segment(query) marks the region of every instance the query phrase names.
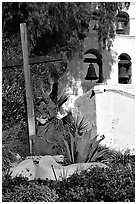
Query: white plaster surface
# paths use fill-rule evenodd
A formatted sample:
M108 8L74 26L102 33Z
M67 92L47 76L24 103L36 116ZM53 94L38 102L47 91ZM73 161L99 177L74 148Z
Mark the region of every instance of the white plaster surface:
M100 134L104 134L106 138L105 139L103 143L114 148L116 148L122 150L128 148L133 152L134 152L135 144L135 95L133 86L128 85L123 87L117 86L101 85L95 87L96 99L96 115L97 133ZM98 92L101 88L107 90L104 92Z
M123 150L129 148L131 151L131 153L134 153L135 145L135 88L132 84L123 85L125 84L117 85L109 85L101 84L97 85L93 88L95 95L90 100L91 92L92 94L92 89L76 100L75 105L75 113L81 116L89 119L88 123L89 129L91 126L93 131L90 133L94 135L97 134L101 135L104 134L106 138L101 143L107 146L115 149Z

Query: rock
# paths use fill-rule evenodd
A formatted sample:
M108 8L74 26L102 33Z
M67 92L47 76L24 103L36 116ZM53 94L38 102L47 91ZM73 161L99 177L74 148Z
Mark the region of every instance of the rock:
M20 175L29 179L27 180L41 179L46 180L44 179L55 180L62 180L62 178L67 178L69 177L76 172L79 173L84 170L86 170L92 167L98 166L102 168L108 168L108 166L104 164L98 162L86 163L82 163L72 164L67 166L63 166L56 161L61 162L64 160L64 156L62 155L50 156L52 155L48 155L44 156L41 156L27 157L26 160L25 160L19 164L14 168L11 169L11 174L12 178Z

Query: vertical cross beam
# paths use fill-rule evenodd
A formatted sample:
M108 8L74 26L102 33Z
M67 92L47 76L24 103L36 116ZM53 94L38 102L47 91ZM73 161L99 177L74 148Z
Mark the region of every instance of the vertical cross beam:
M27 34L27 30L26 25L27 24L24 23L20 24L21 40L22 45L23 61L23 65L25 81L26 97L27 107L28 125L29 133L30 151L31 156L33 152L32 148L33 144L33 140L35 139L35 124L34 109L33 98L31 86L30 77L30 71L29 60L28 47Z

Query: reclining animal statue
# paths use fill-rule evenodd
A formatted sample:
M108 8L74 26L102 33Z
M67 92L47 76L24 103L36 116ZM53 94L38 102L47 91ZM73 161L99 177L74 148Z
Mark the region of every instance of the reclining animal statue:
M17 176L27 177L29 181L30 180L39 179L46 180L44 179L55 180L62 180L63 178L67 178L71 176L72 174L77 173L79 174L81 171L90 169L91 168L97 166L101 168L108 168L108 166L102 163L97 162L81 163L69 164L71 165L64 166L57 162L63 162L64 160L64 156L62 155L56 155L54 156L48 155L44 156L32 156L28 157L23 161L16 166L11 168L10 171L11 177L13 178Z

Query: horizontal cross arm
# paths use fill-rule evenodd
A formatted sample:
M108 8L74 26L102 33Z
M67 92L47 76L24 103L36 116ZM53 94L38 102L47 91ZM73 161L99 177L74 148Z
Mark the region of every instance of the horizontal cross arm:
M53 62L57 62L62 61L62 58L55 59L51 59L44 56L38 56L40 57L29 58L29 65L39 64ZM21 60L11 60L3 61L2 64L2 68L9 68L23 66L23 59L19 59Z

